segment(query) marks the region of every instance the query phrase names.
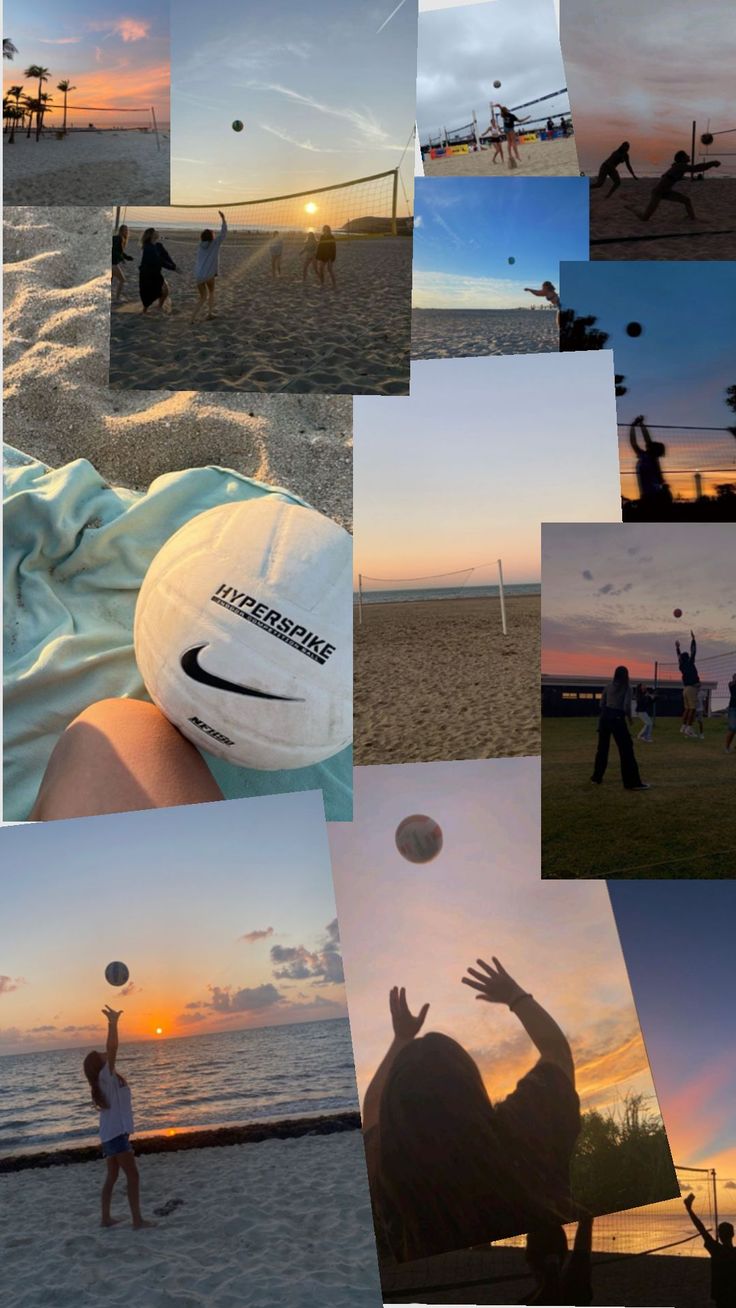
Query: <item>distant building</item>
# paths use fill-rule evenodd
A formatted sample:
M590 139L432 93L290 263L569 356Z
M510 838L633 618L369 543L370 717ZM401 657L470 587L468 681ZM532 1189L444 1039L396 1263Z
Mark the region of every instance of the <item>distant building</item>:
M600 708L600 697L604 688L610 682L611 677L601 677L541 674L542 716L552 717L567 716L597 716ZM657 686L656 715L662 717L679 717L683 712L682 680L669 678L659 681ZM702 681L701 685L706 692L705 715L710 716L712 694L719 684L715 681ZM642 678L644 685L653 686L652 679ZM638 683L638 679L632 678L632 687Z

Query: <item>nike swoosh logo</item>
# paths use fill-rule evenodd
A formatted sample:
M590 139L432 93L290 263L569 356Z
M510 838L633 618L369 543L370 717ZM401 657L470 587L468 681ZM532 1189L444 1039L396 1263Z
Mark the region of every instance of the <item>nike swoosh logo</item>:
M204 643L186 650L180 657L180 665L187 676L199 683L214 688L228 692L261 699L292 702L304 702L303 698L277 695L229 681L209 672L200 665L199 656L202 650L206 648L208 644Z

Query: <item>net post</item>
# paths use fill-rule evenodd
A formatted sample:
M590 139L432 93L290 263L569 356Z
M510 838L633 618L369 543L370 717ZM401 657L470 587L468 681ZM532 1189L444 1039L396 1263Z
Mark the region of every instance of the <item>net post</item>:
M692 120L692 126L691 163L695 165L695 154L696 132L696 120ZM691 182L695 176L691 173Z
M362 574L358 573L358 608L359 626L362 627L363 623L363 603L362 580Z
M507 636L507 628L505 608L504 587L502 560L498 559L497 563L498 567L499 583L499 593L503 634Z
M718 1221L718 1212L717 1189L716 1168L711 1169L713 1189L714 1219L714 1225L716 1233L717 1234L719 1222Z
M117 234L120 224L121 206L116 206L115 215L114 234Z
M154 106L151 106L152 119L157 142L157 149L160 151L161 148Z
M392 202L392 216L391 229L393 237L397 235L397 213L399 169L398 167L394 170L393 177Z

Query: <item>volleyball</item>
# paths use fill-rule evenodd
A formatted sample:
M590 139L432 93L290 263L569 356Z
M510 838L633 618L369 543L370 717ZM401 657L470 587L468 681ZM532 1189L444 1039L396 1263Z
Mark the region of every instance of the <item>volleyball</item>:
M395 838L397 848L404 858L413 863L420 864L432 861L442 849L443 839L441 828L433 819L425 815L412 815L405 818L396 829Z
M702 144L708 146L712 144L714 139L713 134L707 132L702 134L700 139Z
M509 257L507 261L511 265L515 264L516 260L515 261L515 257Z
M631 322L627 324L626 329L627 334L631 337L638 337L642 332L642 326L637 322Z
M125 964L119 961L113 961L108 964L105 970L105 978L110 985L118 987L126 984L129 978L129 969Z
M495 89L500 89L502 84L499 80L495 80L497 81L494 81L493 85Z
M240 765L266 770L306 767L332 756L349 744L352 736L352 541L346 530L316 511L272 494L245 502L218 506L189 520L164 545L149 566L138 596L134 624L134 643L139 672L153 701L184 736L206 752Z
M678 619L681 618L683 611L679 608L677 608L673 610L673 616Z
M232 129L236 132L240 132L243 130L244 126L243 122L240 120L234 120L232 124Z

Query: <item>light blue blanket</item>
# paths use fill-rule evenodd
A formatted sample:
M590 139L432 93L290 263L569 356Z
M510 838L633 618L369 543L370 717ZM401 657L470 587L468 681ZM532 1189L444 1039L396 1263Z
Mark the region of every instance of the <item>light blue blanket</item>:
M156 479L145 494L108 485L89 462L80 459L55 471L6 445L5 450L4 557L5 652L4 657L4 818L12 822L28 818L53 747L70 720L95 701L110 697L148 698L134 659L132 631L136 597L148 565L163 543L187 520L216 505L278 493L294 503L304 503L295 496L215 466L174 472ZM327 820L352 819L352 756L349 748L320 765L275 773L242 768L202 753L226 798L322 789Z

